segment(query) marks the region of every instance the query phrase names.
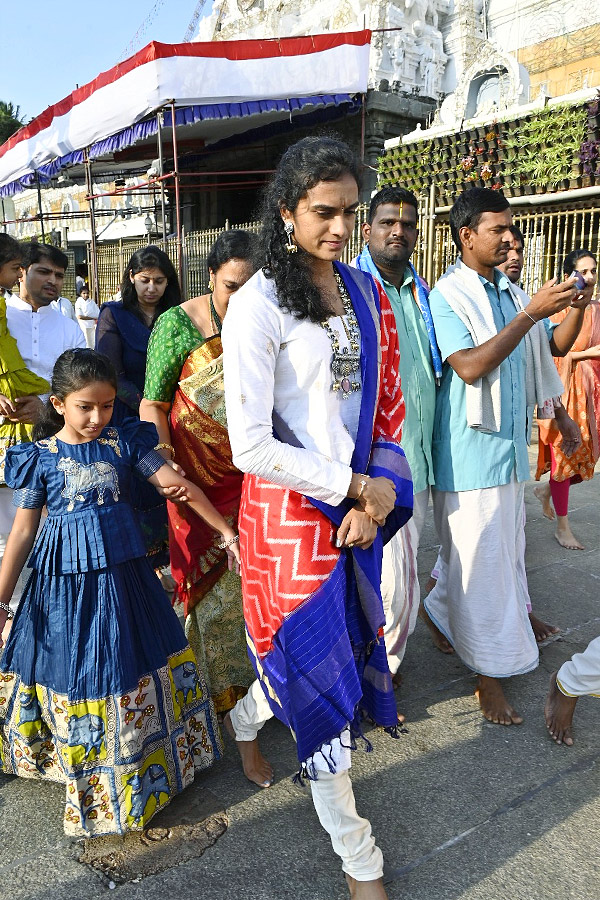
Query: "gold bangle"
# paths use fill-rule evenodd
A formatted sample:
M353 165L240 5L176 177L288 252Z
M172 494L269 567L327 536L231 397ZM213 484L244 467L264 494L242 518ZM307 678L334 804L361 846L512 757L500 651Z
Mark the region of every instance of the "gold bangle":
M169 450L171 454L171 458L174 458L175 452L173 445L167 442L159 442L153 449L156 451L165 450Z

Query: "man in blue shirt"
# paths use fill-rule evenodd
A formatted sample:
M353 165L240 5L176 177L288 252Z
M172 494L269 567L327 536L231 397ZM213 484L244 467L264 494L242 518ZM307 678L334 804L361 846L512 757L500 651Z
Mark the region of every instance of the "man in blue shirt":
M420 594L417 576L417 553L433 482L432 437L435 408L436 378L441 377L442 365L428 302L429 289L410 263L418 235L418 201L410 191L398 186L388 186L372 196L367 222L362 227L366 244L355 263L357 267L373 276L385 291L394 312L400 354L399 369L405 405L402 445L411 469L414 492L413 517L384 548L382 579L382 594L386 616L385 639L390 670L395 679L405 651L407 639L414 629L420 601Z
M524 253L525 239L521 230L514 224L510 226L511 240L506 261L497 266L498 270L504 273L513 285L520 286L522 273L524 266ZM563 436L562 449L567 456L575 452L581 443L581 434L578 425L567 413L561 401L557 399L554 411L556 423ZM554 634L558 633L560 629L539 619L532 611L530 603L528 603L529 617L537 642L542 642ZM545 485L541 488L534 488L533 492L544 505L544 514L552 519L553 513L548 514L547 507L549 503L549 486ZM525 563L524 559L519 562L525 578ZM546 490L548 495L546 504Z
M577 295L572 282L547 282L523 309L507 278L495 268L506 260L512 235L510 207L506 199L495 191L473 188L458 197L450 213L451 234L460 253L459 261L445 273L430 294L431 310L445 370L437 397L433 436L434 513L441 544L439 581L424 603L428 615L469 667L478 674L477 694L484 717L497 724L518 724L523 720L504 696L501 679L532 670L539 663L536 640L528 618L524 586L517 569L524 552L524 483L529 477L527 438L532 409L528 409L527 376L542 384L546 378L551 397L557 394L548 348L540 344L548 338L552 356L566 355L580 328L584 310L573 310L554 331L546 322L541 334L537 323L570 305ZM524 339L529 331L541 350L536 364L526 371L527 354Z

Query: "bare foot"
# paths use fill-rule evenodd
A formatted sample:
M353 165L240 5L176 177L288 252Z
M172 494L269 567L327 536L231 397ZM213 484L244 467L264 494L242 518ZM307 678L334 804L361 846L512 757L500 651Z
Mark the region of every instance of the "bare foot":
M568 522L568 518L566 517L558 517L557 526L555 533L555 538L561 546L567 549L584 550L585 548L574 535Z
M396 672L392 677L392 686L394 690L398 690L402 683L402 676L400 672ZM405 721L405 716L397 711L397 720L400 725L403 725Z
M358 881L347 874L345 874L346 879L350 893L351 900L388 900L388 896L383 885L383 879L379 879L370 881Z
M430 576L425 586L425 596L427 596L433 589L436 585L437 579L430 575Z
M448 640L433 622L427 613L423 604L421 602L418 615L427 626L429 630L435 647L443 653L448 654L454 653L454 649Z
M228 734L233 738L241 758L244 773L248 780L262 788L269 788L273 782L273 772L270 764L261 753L259 747L257 738L251 741L240 741L236 740L234 731L229 712L225 716L223 722Z
M529 616L530 623L536 640L539 644L540 643L546 640L553 635L559 633L560 629L556 626L551 625L544 622L538 618L530 611Z
M554 741L558 744L563 743L568 746L572 746L574 742L571 731L573 715L578 698L565 696L558 688L556 679L557 673L556 671L551 674L549 691L545 702L544 713L547 728Z
M478 675L478 687L475 692L480 704L482 713L487 720L493 723L504 725L521 724L524 720L510 705L506 699L499 679Z
M158 577L164 591L169 595L173 595L176 587L176 583L171 574L165 569L155 569L155 572Z
M534 495L540 502L543 509L543 515L550 520L555 519L555 512L551 502L551 492L549 484L545 484L534 487L533 490Z

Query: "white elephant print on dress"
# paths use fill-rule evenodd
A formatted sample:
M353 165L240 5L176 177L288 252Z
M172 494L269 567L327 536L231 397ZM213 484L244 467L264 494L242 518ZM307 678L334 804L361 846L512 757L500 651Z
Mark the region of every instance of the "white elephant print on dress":
M84 502L86 493L97 490L97 505L104 505L104 495L107 490L111 492L116 502L119 496L119 488L117 470L109 463L100 461L87 465L81 464L71 458L66 457L60 459L57 465L58 470L65 472L65 486L60 495L69 500L67 511L71 512L75 506L75 500Z

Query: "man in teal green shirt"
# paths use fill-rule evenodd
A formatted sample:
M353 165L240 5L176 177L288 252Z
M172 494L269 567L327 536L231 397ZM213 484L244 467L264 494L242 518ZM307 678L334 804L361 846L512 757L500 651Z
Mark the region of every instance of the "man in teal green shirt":
M404 654L407 638L414 628L420 602L416 563L418 547L429 499L430 487L434 482L432 455L432 436L435 410L436 378L440 378L442 369L427 298L429 291L424 281L420 279L410 261L418 234L418 204L415 195L400 187L386 187L372 197L367 223L362 227L366 245L356 262L358 268L373 275L385 290L395 315L400 355L399 369L405 405L402 445L412 472L414 491L414 515L384 550L382 589L386 619L385 637L390 671L396 675Z

